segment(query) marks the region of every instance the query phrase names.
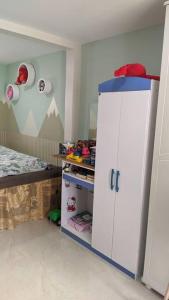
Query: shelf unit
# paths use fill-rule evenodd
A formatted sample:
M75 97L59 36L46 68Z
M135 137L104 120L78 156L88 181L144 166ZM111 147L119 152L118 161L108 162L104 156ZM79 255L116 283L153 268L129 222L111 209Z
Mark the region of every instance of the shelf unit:
M74 160L70 159L67 159L65 155L55 154L54 156L57 160L61 160L63 161L71 164L77 166L84 168L88 170L90 170L94 171L95 169L95 167L94 166L83 163L79 163Z
M75 175L63 172L63 179L64 179L80 186L89 190L93 190L94 188L94 183L88 180L79 178L76 176Z
M75 236L76 236L88 244L91 245L92 238L92 234L88 231L80 232L76 231L74 228L69 225L64 225L64 227L63 228L74 235Z
M79 239L84 242L88 245L91 245L92 236L92 232L86 231L79 232L68 224L68 220L72 217L84 211L87 211L93 214L93 198L94 182L84 179L78 177L72 173L68 173L63 171L62 174L62 193L61 226L63 231L68 233ZM68 160L62 156L62 163L63 168L68 163L73 166L77 166L87 170L94 171L94 167ZM67 207L68 199L71 199L73 197L76 202L76 207L75 211L68 211ZM61 158L59 155L58 158Z

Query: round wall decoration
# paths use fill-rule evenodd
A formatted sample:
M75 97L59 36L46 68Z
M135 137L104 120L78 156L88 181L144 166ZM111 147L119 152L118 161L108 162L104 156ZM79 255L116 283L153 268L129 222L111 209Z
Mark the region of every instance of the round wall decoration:
M37 85L37 89L39 93L43 93L47 95L51 93L52 89L52 85L51 81L47 80L42 78L43 79L39 79Z
M16 82L17 85L24 85L25 87L29 87L33 85L35 80L35 70L32 64L24 63L23 63L19 65L18 70L18 76Z
M19 98L20 93L19 88L16 84L9 84L6 89L6 98L7 102L12 102L18 100Z

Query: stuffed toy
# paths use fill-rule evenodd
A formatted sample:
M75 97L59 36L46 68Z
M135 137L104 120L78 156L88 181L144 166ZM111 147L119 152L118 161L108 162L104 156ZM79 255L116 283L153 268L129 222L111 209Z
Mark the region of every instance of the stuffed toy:
M7 96L9 100L12 100L13 96L13 89L10 85L7 90Z
M27 69L24 65L20 67L19 70L19 74L17 78L16 83L18 85L25 84L27 81L28 77L28 73Z
M159 80L160 80L160 78L159 76L151 75L147 75L146 72L146 67L145 69L144 65L136 63L137 64L128 64L121 67L114 72L114 76L117 77L123 76L128 77L141 77L150 79Z

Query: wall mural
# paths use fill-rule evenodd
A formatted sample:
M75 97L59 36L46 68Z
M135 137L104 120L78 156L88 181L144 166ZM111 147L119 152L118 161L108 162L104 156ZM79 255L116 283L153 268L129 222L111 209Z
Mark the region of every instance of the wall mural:
M0 102L0 130L5 130L9 131L9 130L13 132L18 132L19 134L19 130L14 113L12 107L6 103Z
M27 88L22 85L19 86L20 96L16 102L10 104L0 102L0 130L6 130L12 132L18 133L25 136L34 137L38 137L58 142L63 142L64 138L64 102L65 88L66 66L66 56L65 51L57 51L59 52L39 57L34 59L30 62L36 71L36 77L33 85ZM6 65L6 72L2 73L6 75L6 86L10 83L15 83L18 70L18 63L14 63L16 64ZM51 93L47 94L38 92L37 87L37 81L43 76L50 81L53 87Z
M24 128L22 130L21 128L21 133L25 135L37 137L39 132L38 127L37 129L35 118L32 111L33 110L29 111L25 124Z
M14 112L12 108L13 107L9 105L7 106L8 108L8 116L7 121L8 119L7 126L7 130L11 132L19 133L20 132L19 129L16 118Z
M25 125L23 129L19 129L14 112L12 106L13 105L9 105L6 103L0 102L0 130L6 130L8 131L20 133L24 135L43 138L56 141L60 141L63 142L64 138L64 130L59 114L55 99L53 97L48 109L44 120L40 129L39 131L36 124L36 121L32 111L29 111L27 118L25 122Z
M39 133L39 137L47 138L48 139L52 140L63 141L64 139L64 129L60 118L58 109L54 98L53 96L51 103L49 107L44 121L42 125Z
M0 130L6 130L7 128L7 124L8 126L7 122L9 114L9 110L8 105L3 103L3 102L0 101Z

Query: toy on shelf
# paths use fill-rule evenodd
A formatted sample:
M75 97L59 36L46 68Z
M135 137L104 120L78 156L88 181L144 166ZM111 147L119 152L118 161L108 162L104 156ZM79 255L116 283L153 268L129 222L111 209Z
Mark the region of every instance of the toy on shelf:
M74 155L78 156L82 156L82 150L80 146L78 145L77 145L74 152Z
M28 71L25 65L21 65L18 71L19 71L19 74L17 78L16 83L18 85L25 84L27 82L28 76Z
M63 166L63 170L65 173L69 173L69 175L74 175L72 176L77 177L83 180L87 180L91 182L94 182L94 169L92 170L84 168L78 165L74 165L66 163L64 167Z
M93 147L95 148L96 146L96 141L92 140L79 140L76 144L72 143L68 143L62 144L59 145L59 153L62 155L66 155L66 159L72 160L76 162L81 163L83 162L89 165L95 166L95 149L93 149Z
M62 149L62 151L66 152L64 153L65 155L70 154L74 151L73 150L75 144L70 142L65 143L61 144L63 146L60 146L60 149Z
M6 99L8 103L11 102L18 100L20 93L18 86L14 84L9 84L6 89Z
M76 211L76 198L74 197L69 197L67 201L67 210L68 212L72 212Z
M67 173L71 172L70 171L70 164L66 163L62 170Z
M69 225L79 232L86 231L87 231L91 232L92 228L92 215L87 211L83 211L85 212L80 213L75 216L71 217L73 218L68 219L68 225Z
M83 158L78 155L76 155L76 154L72 152L72 153L69 154L65 157L68 159L74 160L75 161L79 163L82 163L83 162Z
M91 162L90 162L92 166L95 166L95 162L96 150L96 146L92 147L91 148Z
M51 93L52 89L52 85L51 81L44 79L39 79L37 85L37 89L39 93L43 93L47 95Z
M59 154L62 155L66 155L66 153L67 151L65 146L63 145L65 144L59 143Z
M74 153L74 148L73 147L69 147L67 150L67 155L70 155Z
M88 147L84 145L82 149L82 154L84 157L88 157L90 154L89 148Z
M16 82L17 85L25 85L23 86L28 87L32 85L33 85L33 84L35 80L35 70L33 66L33 65L25 63L23 63L19 65L18 70L18 76Z

